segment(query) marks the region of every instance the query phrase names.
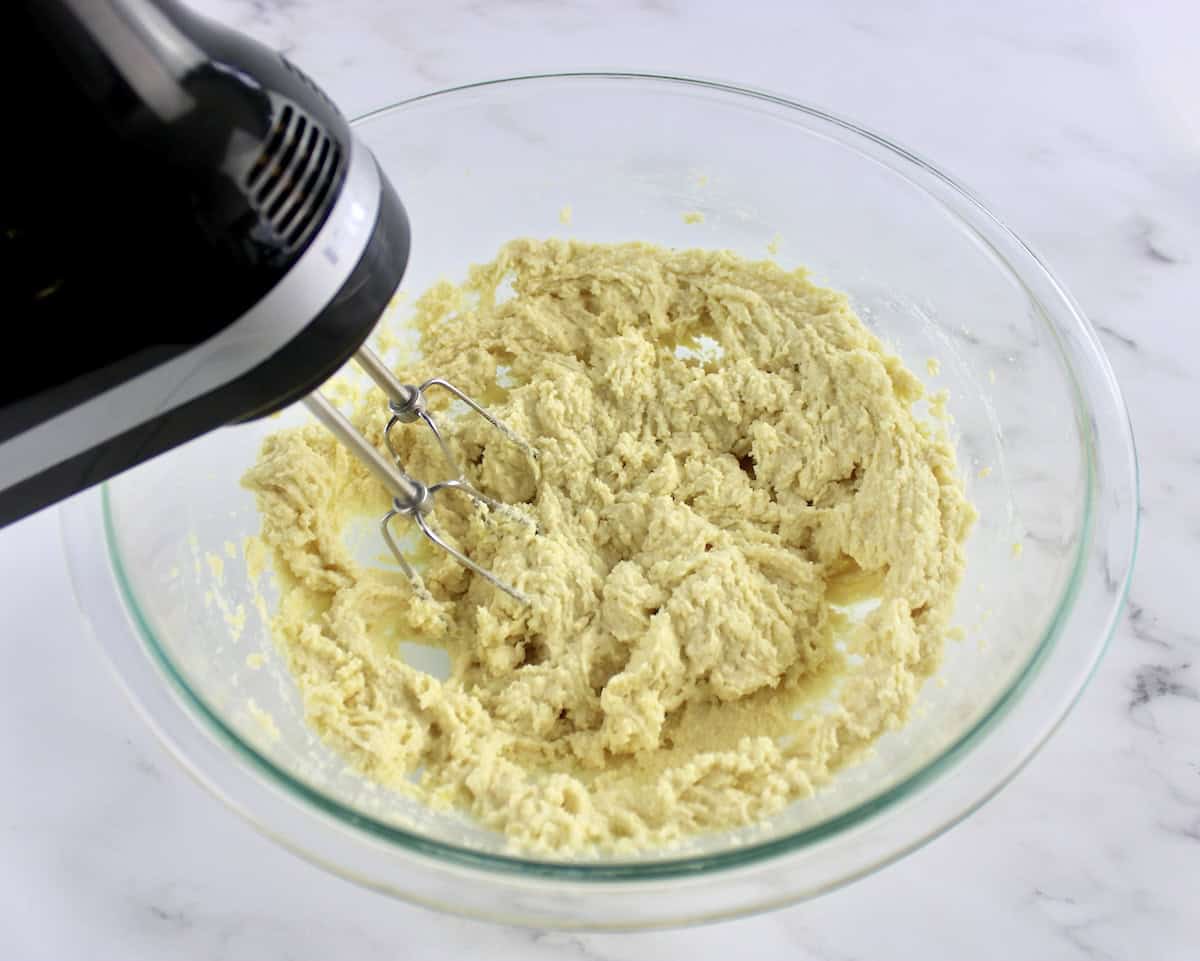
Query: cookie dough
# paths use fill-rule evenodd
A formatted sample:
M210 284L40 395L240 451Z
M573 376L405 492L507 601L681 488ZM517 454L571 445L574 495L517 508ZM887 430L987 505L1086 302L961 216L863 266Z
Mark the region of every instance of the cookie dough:
M387 497L361 465L317 425L285 430L269 437L245 482L255 493L283 596L272 630L302 694L311 726L366 776L432 804L465 810L519 847L560 856L670 844L695 833L751 824L808 795L909 716L922 684L938 666L964 564L964 542L974 519L942 424L913 414L923 386L858 320L844 296L769 262L746 262L727 252L517 239L458 287L441 282L416 303L422 359L399 374L410 383L441 374L481 400L538 449L534 460L476 417L441 414L450 442L483 490L529 514L539 530L484 512L459 494L440 495L431 520L456 544L534 600L524 607L436 551L422 562L430 598L422 599L393 564L361 564L348 532L383 510ZM398 433L409 472L432 483L447 471L429 432L413 426ZM448 651L452 675L441 681L404 662L398 645L415 641ZM374 389L353 403L355 423L381 446L387 404Z

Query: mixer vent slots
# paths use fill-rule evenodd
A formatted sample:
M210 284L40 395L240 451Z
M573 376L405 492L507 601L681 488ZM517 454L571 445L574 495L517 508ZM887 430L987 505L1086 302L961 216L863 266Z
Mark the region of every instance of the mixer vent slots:
M246 177L246 187L261 217L267 221L289 250L302 243L322 213L342 167L341 149L315 121L293 105L286 103L278 113L265 146Z

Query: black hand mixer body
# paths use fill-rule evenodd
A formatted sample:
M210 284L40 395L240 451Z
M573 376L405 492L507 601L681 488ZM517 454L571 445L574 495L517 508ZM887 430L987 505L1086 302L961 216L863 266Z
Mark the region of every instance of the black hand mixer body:
M197 16L171 0L18 0L4 14L2 63L9 136L0 151L0 310L11 345L0 379L0 524L8 523L218 426L269 414L310 393L344 363L366 339L401 280L411 239L405 211L372 157L328 98L282 55Z

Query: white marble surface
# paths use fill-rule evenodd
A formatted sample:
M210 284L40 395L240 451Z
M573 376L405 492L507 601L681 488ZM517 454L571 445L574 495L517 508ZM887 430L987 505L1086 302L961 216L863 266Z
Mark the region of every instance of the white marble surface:
M774 89L858 119L935 159L975 189L1047 258L1101 331L1132 411L1143 471L1143 549L1127 613L1096 678L1068 722L1016 781L968 821L906 860L820 900L757 918L686 931L624 936L538 934L446 918L356 888L288 855L245 825L186 778L124 702L73 610L54 511L0 533L0 606L5 656L0 682L0 958L313 959L454 958L476 951L489 958L678 959L739 955L832 961L865 958L1195 959L1200 933L1200 631L1192 612L1200 531L1200 338L1194 323L1200 268L1200 7L1188 2L1034 2L917 4L743 2L494 0L203 0L199 7L286 50L353 114L400 97L472 79L553 69L623 67L707 75Z

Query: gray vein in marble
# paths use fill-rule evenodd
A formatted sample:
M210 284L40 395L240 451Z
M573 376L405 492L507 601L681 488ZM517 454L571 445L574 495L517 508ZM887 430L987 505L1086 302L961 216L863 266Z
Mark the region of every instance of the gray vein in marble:
M551 947L557 949L567 949L568 954L557 950L556 955L563 958L570 957L585 961L609 961L608 957L591 949L584 936L580 935L544 931L536 933L533 938L533 943L540 947Z
M1144 159L1135 152L1125 147L1115 146L1095 131L1075 123L1068 123L1063 128L1064 138L1077 150L1086 154L1090 154L1093 159L1119 170L1123 173L1139 177L1149 176Z
M1024 540L1036 545L1048 554L1052 555L1066 556L1074 550L1076 538L1072 532L1063 532L1055 534L1048 534L1027 525L1022 535Z
M501 107L492 111L488 119L498 130L509 134L528 144L535 145L545 143L546 137L543 131L532 128L514 115L512 111L505 107Z
M1196 635L1163 624L1158 616L1149 611L1131 596L1127 603L1126 617L1133 635L1138 641L1166 650L1172 650L1181 645L1196 644L1197 639Z
M1182 838L1187 841L1194 842L1200 842L1200 815L1196 815L1187 823L1183 825L1175 825L1161 821L1157 822L1159 827L1171 834Z
M594 21L587 3L580 4L561 0L506 0L499 2L492 0L474 0L461 7L463 11L481 20L504 26L512 26L515 16L535 17L538 28L552 35L562 35L576 32L591 26Z
M1090 936L1091 929L1109 919L1087 912L1075 897L1054 895L1041 888L1034 887L1033 892L1033 901L1042 911L1042 915L1057 934L1068 942L1082 957L1096 961L1116 961L1115 956L1100 948ZM1083 918L1075 921L1074 917L1081 914Z
M670 19L677 18L684 14L684 9L672 0L636 0L636 4L639 9Z
M184 911L160 906L154 903L148 903L146 907L150 915L159 923L181 931L190 930L193 926L193 921Z
M1168 239L1163 237L1161 227L1148 217L1140 216L1134 219L1132 235L1136 247L1149 259L1157 264L1174 266L1186 263L1187 259L1183 254L1173 249Z
M154 761L137 747L132 738L126 737L122 740L131 753L133 769L139 774L150 779L162 780L162 772Z
M184 894L182 885L169 883L153 894L135 895L128 900L129 922L140 942L177 942L184 939L191 945L191 956L203 957L211 961L236 961L248 957L264 958L263 949L269 945L270 956L281 960L322 956L317 953L318 945L328 950L341 945L352 946L354 959L388 961L400 956L394 947L357 928L347 927L341 922L330 923L310 918L287 922L268 917L213 908L202 901Z
M1200 703L1200 691L1184 677L1191 667L1190 660L1172 666L1163 664L1145 664L1136 669L1129 688L1129 699L1127 708L1134 723L1156 734L1161 732L1153 710L1157 702L1164 699L1180 699L1187 702Z
M1140 641L1169 650L1173 646L1159 635L1155 628L1155 618L1146 618L1146 612L1144 607L1130 599L1127 604L1127 619L1130 625L1132 634Z
M1109 36L1096 32L1091 33L1075 30L1056 37L1025 26L1029 22L1021 18L1015 18L1001 26L990 27L978 21L971 26L974 31L983 31L991 39L999 42L1010 48L1018 56L1027 57L1031 54L1051 57L1091 68L1112 69L1122 64L1122 53Z
M1174 265L1179 263L1180 261L1174 257L1164 252L1155 245L1150 234L1147 233L1142 236L1141 240L1144 251L1151 259L1161 263Z
M1140 349L1136 340L1121 333L1109 325L1097 322L1095 325L1096 330L1123 345L1130 350L1135 352Z
M304 6L299 0L240 0L250 12L252 22L275 26L275 17L287 17L295 10Z
M417 76L435 86L447 86L447 75L436 67L431 65L425 57L416 58L407 65ZM428 54L428 59L436 59L435 55Z
M846 950L818 927L813 925L804 920L809 916L802 906L780 915L780 922L789 933L795 946L795 951L789 951L786 961L863 961L864 955Z
M1137 356L1143 369L1150 369L1178 380L1191 381L1194 375L1191 370L1176 361L1144 349L1138 340L1118 330L1108 318L1093 317L1093 325L1103 338L1123 351Z
M876 24L867 19L854 18L847 21L847 25L852 29L872 39L879 38L885 35L887 31Z

